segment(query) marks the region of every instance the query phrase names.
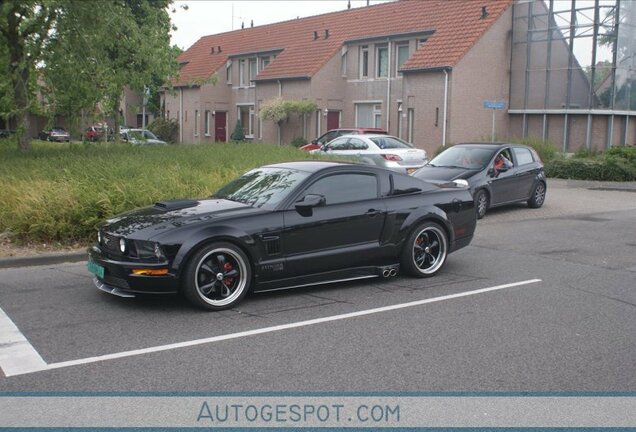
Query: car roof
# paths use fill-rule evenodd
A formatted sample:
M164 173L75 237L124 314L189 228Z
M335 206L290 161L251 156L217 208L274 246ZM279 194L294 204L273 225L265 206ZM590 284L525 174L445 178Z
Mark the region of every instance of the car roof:
M402 140L392 135L384 134L363 134L365 135L357 134L346 134L334 139L345 138L363 138L367 139L378 138L393 138L398 139L402 141Z
M481 143L461 143L451 146L454 147L471 147L488 148L492 149L493 148L498 148L496 149L512 146L529 148L528 146L520 144L513 143L495 142L485 142Z
M360 168L376 170L382 170L384 169L369 165L334 161L319 161L315 160L313 161L296 161L273 164L262 166L268 168L277 168L290 169L313 173L329 168L335 168L339 167L344 168Z

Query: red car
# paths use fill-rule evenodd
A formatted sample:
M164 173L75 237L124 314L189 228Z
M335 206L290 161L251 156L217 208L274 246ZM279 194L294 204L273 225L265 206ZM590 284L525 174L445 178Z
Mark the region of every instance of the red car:
M301 150L308 151L319 149L325 144L336 138L337 138L343 135L354 134L387 134L387 131L379 128L341 128L337 129L333 129L320 136L319 138L315 139L310 143L300 147Z

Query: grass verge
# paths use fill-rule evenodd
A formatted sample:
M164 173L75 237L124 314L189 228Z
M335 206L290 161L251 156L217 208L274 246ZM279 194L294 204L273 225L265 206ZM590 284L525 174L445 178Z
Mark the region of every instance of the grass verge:
M309 159L315 157L291 147L255 144L228 144L161 146L134 146L111 143L83 144L63 144L34 141L32 151L28 153L18 152L14 141L0 140L0 233L9 233L12 240L18 243L58 243L64 245L92 241L96 224L113 215L162 200L180 198L200 198L210 195L222 185L247 170L257 166L284 161Z

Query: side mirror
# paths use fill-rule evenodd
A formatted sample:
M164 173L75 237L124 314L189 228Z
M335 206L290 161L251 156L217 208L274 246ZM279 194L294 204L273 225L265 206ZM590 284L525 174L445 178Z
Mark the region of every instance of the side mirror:
M321 146L321 151L326 152L328 151L328 146L325 144Z
M316 139L313 139L311 142L311 144L318 144L318 143Z
M296 210L308 210L320 206L325 205L326 201L324 196L319 194L307 194L302 200L295 203Z

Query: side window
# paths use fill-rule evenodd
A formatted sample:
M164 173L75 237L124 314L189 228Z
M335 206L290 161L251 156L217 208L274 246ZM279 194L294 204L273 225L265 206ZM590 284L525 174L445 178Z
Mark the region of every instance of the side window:
M329 145L329 149L332 150L347 150L348 148L348 138L338 138L340 139L333 140Z
M391 175L392 186L391 195L402 195L415 193L422 192L423 185L421 181L416 178L404 175Z
M331 205L350 202L373 199L377 198L378 194L376 176L369 174L337 174L322 178L318 180L305 191L305 194L317 194L325 196L326 200L326 205Z
M531 153L530 150L523 148L518 147L514 147L513 150L515 156L517 160L518 165L523 165L528 164L533 162L533 158Z
M348 147L352 150L366 150L368 147L366 143L360 139L356 138L351 138L349 142L349 146Z
M326 144L337 136L337 134L333 132L329 132L325 134L317 141L322 144Z

